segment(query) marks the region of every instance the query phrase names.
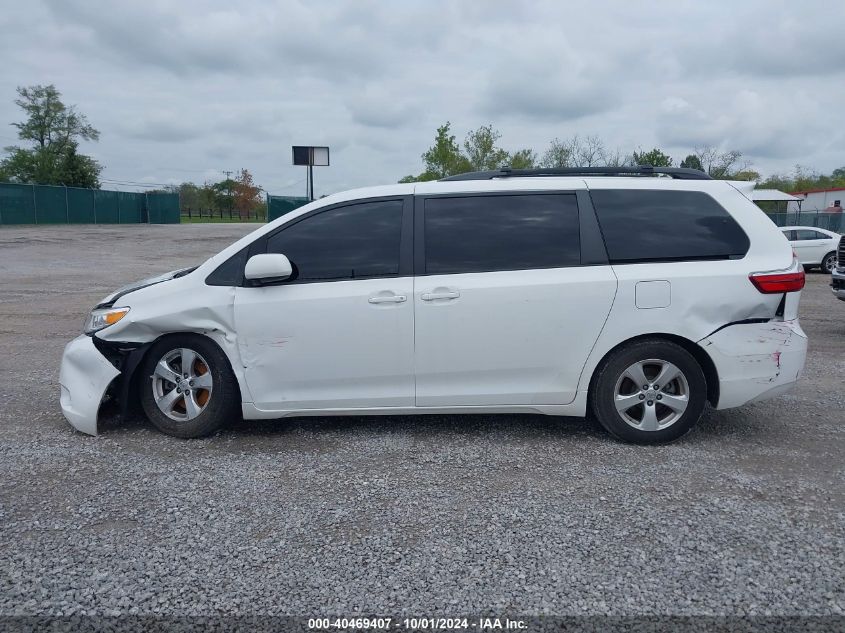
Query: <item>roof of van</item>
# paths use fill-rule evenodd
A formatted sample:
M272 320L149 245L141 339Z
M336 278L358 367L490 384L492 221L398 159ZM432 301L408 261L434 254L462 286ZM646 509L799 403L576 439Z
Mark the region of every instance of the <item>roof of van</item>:
M334 203L371 198L420 194L491 192L559 190L564 189L568 190L629 187L636 189L659 188L678 190L713 190L732 184L741 189L754 184L744 182L736 183L708 178L693 179L624 174L615 175L579 174L532 176L515 175L504 177L482 178L449 178L437 180L366 187L342 191L320 199L319 203Z

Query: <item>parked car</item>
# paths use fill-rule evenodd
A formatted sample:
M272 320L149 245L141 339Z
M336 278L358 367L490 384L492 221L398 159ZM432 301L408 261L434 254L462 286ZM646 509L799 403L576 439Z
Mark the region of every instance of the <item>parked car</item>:
M464 174L439 181L367 188L336 194L309 204L254 231L195 268L178 271L120 289L95 306L84 333L66 346L60 374L62 410L73 427L96 435L98 409L107 391L128 407L135 389L148 419L163 432L186 439L211 434L228 420L310 415L520 413L595 417L613 435L632 442L653 443L677 439L695 425L708 401L720 410L784 394L797 380L804 364L808 341L798 322L798 305L805 274L779 229L744 195L741 184L713 180L697 170L637 167L576 170L501 170Z
M832 272L831 285L834 295L839 299L845 301L845 236L842 236L839 241L837 252L837 262Z
M836 259L836 251L841 237L839 233L815 227L788 226L780 228L795 251L801 264L807 269L818 267L824 272L832 273Z

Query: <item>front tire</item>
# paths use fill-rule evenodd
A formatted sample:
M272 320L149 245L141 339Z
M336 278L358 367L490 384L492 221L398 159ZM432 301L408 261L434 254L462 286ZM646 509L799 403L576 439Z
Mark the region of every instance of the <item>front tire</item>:
M625 441L643 444L665 443L678 439L689 431L700 418L706 403L707 389L706 378L696 359L680 345L666 340L654 338L640 340L616 349L605 358L596 370L591 391L592 410L600 423L609 433Z
M834 270L836 262L836 252L831 252L825 256L821 263L821 270L831 275Z
M178 438L198 438L212 434L235 416L236 408L240 401L236 380L226 357L220 348L208 338L194 334L166 336L154 344L146 355L140 376L140 401L146 416L154 426L164 433Z

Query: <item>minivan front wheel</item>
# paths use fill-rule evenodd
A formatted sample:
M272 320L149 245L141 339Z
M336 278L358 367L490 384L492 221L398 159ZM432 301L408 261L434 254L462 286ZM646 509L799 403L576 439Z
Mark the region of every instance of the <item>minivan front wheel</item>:
M660 443L672 441L687 433L701 416L706 402L707 387L704 373L695 358L679 344L660 339L644 339L615 350L604 359L597 370L591 392L592 408L597 419L606 430L618 438L635 443Z
M192 334L167 336L154 344L146 355L141 375L140 398L142 407L149 420L162 432L179 438L194 438L206 436L216 431L232 417L237 400L236 380L225 355L215 343L204 337Z

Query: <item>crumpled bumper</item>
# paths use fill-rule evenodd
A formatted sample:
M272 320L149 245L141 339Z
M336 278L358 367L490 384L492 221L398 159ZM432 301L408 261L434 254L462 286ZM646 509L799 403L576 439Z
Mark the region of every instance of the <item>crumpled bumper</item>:
M61 390L60 401L63 414L74 428L89 435L97 435L97 420L99 407L108 387L120 373L96 348L91 337L86 335L81 335L69 343L65 348L62 360L59 379Z
M698 342L713 361L719 377L719 397L717 409L724 409L772 398L790 390L800 377L805 362L807 350L807 337L796 320L776 321L730 325Z

